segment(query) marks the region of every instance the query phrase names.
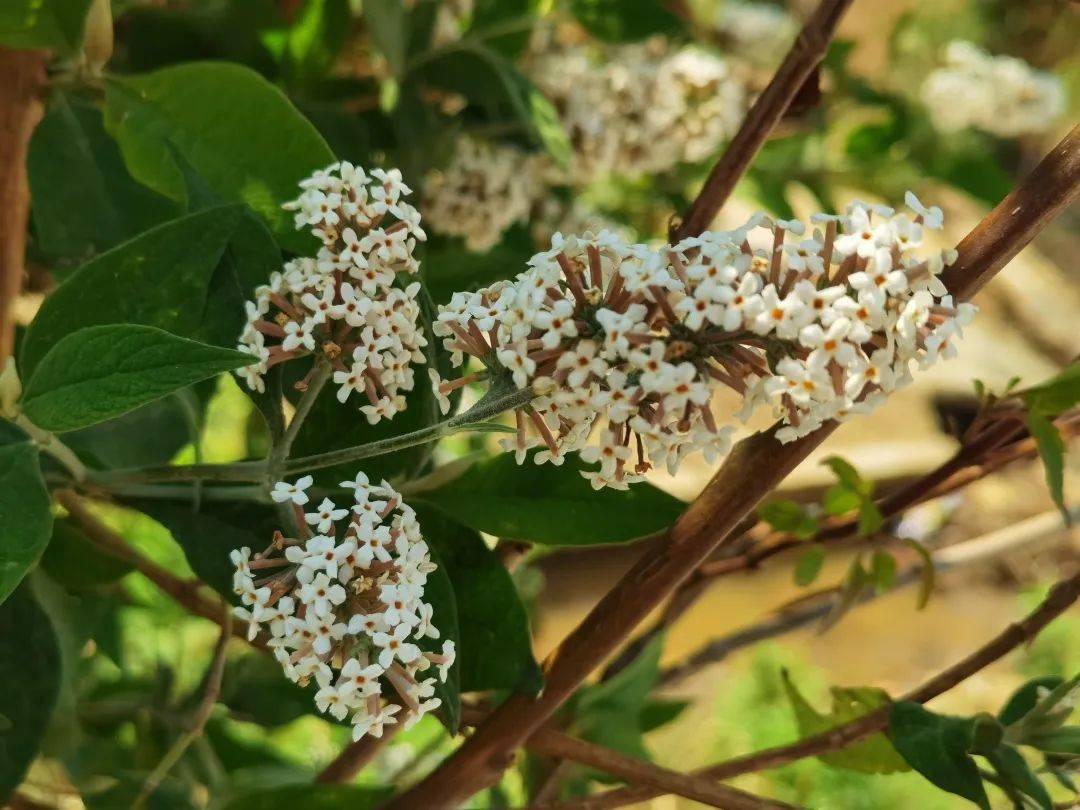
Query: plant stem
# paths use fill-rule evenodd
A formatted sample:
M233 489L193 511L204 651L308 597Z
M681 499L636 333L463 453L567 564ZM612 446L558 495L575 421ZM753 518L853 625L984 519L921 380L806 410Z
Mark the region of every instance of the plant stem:
M58 461L69 471L76 482L81 482L87 479L88 471L86 467L73 451L62 442L56 435L33 424L25 415L20 413L15 417L15 424L26 433L39 447Z
M481 424L506 411L523 406L533 399L535 395L531 389L514 389L508 391L494 385L484 397L468 410L449 419L407 434L325 453L288 460L282 468L284 474L292 474L314 470L384 454L435 441L462 431L491 428Z
M372 457L431 442L465 431L500 431L502 426L486 422L508 410L520 408L536 396L531 389L512 389L497 383L472 408L451 418L407 434L314 455L279 461L277 477L296 474ZM272 478L269 474L273 464L261 461L247 461L227 464L168 465L107 471L86 471L86 481L109 492L120 492L125 485L199 481L264 483ZM302 400L288 429L297 428L291 438L284 436L278 450L284 446L291 447L300 426L301 412L305 418L311 407ZM314 378L309 387L309 394L314 384Z
M278 477L286 460L288 459L291 448L303 424L310 412L323 388L332 375L332 367L324 357L320 357L316 360L314 372L307 383L307 388L303 393L297 404L295 412L279 442L271 450L267 465L267 473L270 478Z
M149 798L174 766L178 763L188 749L201 735L220 693L224 670L226 648L232 633L232 614L227 609L222 616L221 631L205 681L204 694L193 716L189 727L166 752L158 764L147 777L140 792L132 806L137 810L145 807Z
M739 536L738 529L761 500L836 429L836 423L828 423L810 435L784 445L774 438L779 425L751 436L737 444L700 496L689 506L654 553L643 556L545 660L545 690L537 697L515 694L502 703L465 743L425 780L389 802L387 808L450 808L497 781L511 758L510 753L547 722L598 665L715 550ZM1002 267L996 255L1014 255L1038 230L1013 221L1016 216L1041 225L1061 210L1080 192L1080 131L1075 129L1022 184L962 241L960 263L968 270L955 280L957 297L962 300ZM825 0L814 18L831 15L830 8L846 3ZM985 258L985 264L971 262L965 254L972 252ZM1030 203L1012 211L1018 200ZM997 226L1005 218L1011 226ZM1028 186L1040 185L1037 193Z
M732 653L753 644L780 636L813 623L827 615L836 602L836 596L823 593L821 597L798 608L773 612L765 619L708 642L682 662L661 671L658 681L659 689L672 686L705 667L723 661ZM1058 510L1052 510L989 533L936 550L931 555L934 571L939 574L960 567L969 566L997 558L1018 548L1044 540L1050 535L1062 531L1062 519ZM854 605L856 606L870 602L919 581L923 567L921 560L897 573L893 586L887 591L867 590ZM1074 517L1080 520L1080 507L1071 511Z
M1022 621L1010 625L984 646L903 696L903 700L925 703L952 688L1020 646L1029 642L1048 624L1071 607L1080 597L1080 572L1055 584L1044 601ZM694 772L695 776L707 776L719 781L754 772L776 768L801 759L841 749L870 735L888 729L890 706L885 706L844 724L788 745L768 749L726 761ZM604 808L616 808L647 801L661 794L651 787L635 786L613 790L600 795L558 804L559 810L600 810Z

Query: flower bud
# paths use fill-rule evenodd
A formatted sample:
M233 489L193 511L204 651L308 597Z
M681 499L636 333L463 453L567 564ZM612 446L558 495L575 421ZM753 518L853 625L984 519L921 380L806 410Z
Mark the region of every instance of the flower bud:
M86 17L83 45L83 61L90 74L99 74L112 55L114 43L111 7L111 0L93 0Z
M0 376L0 416L13 421L20 411L18 404L22 391L21 382L17 372L14 357L9 357Z

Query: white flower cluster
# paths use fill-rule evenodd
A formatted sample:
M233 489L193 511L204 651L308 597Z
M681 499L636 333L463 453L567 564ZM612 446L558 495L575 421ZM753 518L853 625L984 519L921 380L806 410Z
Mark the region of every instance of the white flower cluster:
M235 590L245 607L235 609L238 616L249 622L249 638L254 639L262 628L269 634L269 645L288 678L304 686L313 678L319 687L313 698L319 710L341 721L351 715L354 741L366 735L381 736L385 725L398 722L397 713L404 707L406 729L442 703L434 694L437 680L427 672L434 665L444 682L455 659L454 642L445 639L439 653L421 649L426 639L439 639L431 605L423 600L427 577L435 569L414 512L386 482L373 486L362 472L342 485L356 492L351 508L340 508L326 498L313 511L305 512L312 477L274 484L272 500L294 508L300 535L294 538L277 531L269 547L256 555L247 547L232 551Z
M360 409L372 424L405 408L405 394L414 387L413 362L424 363L425 336L418 322L420 310L416 297L421 284L414 282L403 288L396 286L398 275L416 275L420 264L413 254L417 240L425 240L418 211L401 198L411 193L398 170L373 170L370 176L361 168L342 161L301 181L302 195L283 207L294 212L297 228L309 227L322 244L316 256L291 260L256 292L255 300L246 304L247 320L237 347L261 360L238 371L251 390L264 391L264 376L274 365L301 356L321 354L333 365L338 399L344 403L354 392L368 401ZM303 391L307 379L297 385Z
M695 162L710 156L737 127L746 109L745 87L732 74L726 62L702 50L690 47L673 50L662 39L644 43L616 46L603 51L597 60L588 48L578 47L539 56L529 68L533 79L558 110L574 151L570 176L571 184L578 186L608 172L631 175L665 171L682 162Z
M944 132L953 132L969 127L976 127L990 133L1008 138L1046 131L1064 111L1065 97L1061 81L1055 75L1035 69L1021 59L1005 56L993 56L970 42L954 41L946 49L946 65L932 72L922 85L921 94L935 127Z
M483 253L499 242L504 232L515 223L527 219L534 201L544 190L538 179L535 165L537 158L514 146L490 143L468 136L462 136L456 141L454 154L447 168L429 173L424 186L424 209L426 219L434 230L447 235L463 237L467 249Z
M912 360L923 367L954 353L953 340L975 312L971 304L954 305L937 277L955 254L917 255L925 227L941 228L941 210L924 207L909 193L913 217L855 201L843 217L815 216L824 229L802 239L804 225L757 215L735 231L706 233L661 251L626 243L610 232L565 238L556 234L551 250L534 256L526 273L474 293L458 293L441 310L434 329L459 366L467 353L481 360L491 373L510 371L517 388L532 387L538 398L516 412L517 436L505 444L523 461L529 447L544 446L534 460L558 464L573 450L600 469L583 473L595 486L626 487L654 464L663 463L673 473L687 453L702 451L708 461L728 451L732 426L718 424L709 402L720 385L735 390L744 400L739 417L745 420L759 406L771 407L786 423L777 437L790 442L830 421L873 409L893 389L909 381ZM448 391L487 373L445 382L430 374L445 408ZM606 421L595 443L588 437Z
M799 25L784 7L762 2L745 2L741 0L724 0L717 13L714 26L724 37L732 52L756 65L772 65L778 63L792 43L799 30Z

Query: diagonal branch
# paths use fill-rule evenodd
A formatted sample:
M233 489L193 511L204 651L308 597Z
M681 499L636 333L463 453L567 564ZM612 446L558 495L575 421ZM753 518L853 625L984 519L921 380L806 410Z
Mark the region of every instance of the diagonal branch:
M748 537L747 544L739 549L731 543L718 558L704 562L679 587L651 627L639 635L608 664L604 672L604 679L612 677L631 663L655 637L673 625L717 578L758 568L764 561L788 550L804 546L809 541L786 532L769 532L766 523L756 521L747 526L739 526L733 534ZM937 467L878 501L878 509L886 519L895 516L913 506L960 489L1014 461L1036 455L1036 442L1030 436L1001 447L991 443L984 446L968 445L960 448L955 455ZM828 542L846 539L857 533L858 516L831 518L810 541ZM1080 413L1070 413L1054 422L1064 439L1080 432Z
M707 229L793 101L825 56L840 20L854 0L823 0L807 21L786 57L767 86L750 109L739 129L710 173L701 191L679 222L674 223L670 235L672 243L699 234Z
M745 518L770 491L830 435L837 425L830 424L797 441L782 445L773 438L778 426L740 441L702 493L673 526L665 543L634 566L544 662L545 690L536 698L516 694L503 703L477 731L429 777L390 803L391 808L451 808L495 781L512 760L513 751L542 726L600 663L721 544L729 541ZM964 239L959 263L965 272L950 277L956 296L963 299L1003 266L996 256L1013 256L1048 221L1080 193L1080 128L1074 129L1034 172ZM1019 199L1027 203L1019 212L1013 211Z
M1035 637L1045 626L1072 606L1080 596L1080 572L1056 583L1042 603L1022 621L1010 625L996 637L964 659L903 696L903 700L925 703L945 692ZM788 745L768 749L733 759L696 771L695 775L724 780L753 772L775 768L808 757L843 748L870 735L888 729L889 707L885 706L847 723ZM643 785L609 791L600 795L558 805L559 810L606 810L646 801L661 794Z
M736 651L765 640L772 639L812 624L828 615L837 603L839 588L832 588L789 610L780 610L761 620L707 643L682 662L662 671L658 681L658 688L669 687L707 666L720 662ZM1023 546L1040 541L1062 528L1061 514L1056 510L1052 510L986 534L934 551L931 555L934 571L938 573L996 558ZM865 592L855 605L868 603L920 580L923 574L924 562L915 561L896 575L893 587L883 592L872 589ZM1080 508L1071 511L1075 519L1080 519Z
M56 500L69 514L90 541L102 551L129 564L175 601L191 613L207 619L224 628L228 613L231 625L231 607L219 597L207 594L200 581L182 579L166 568L142 556L90 511L83 499L70 490L60 490L55 493ZM238 621L232 628L233 635L247 639L247 623ZM252 643L256 648L265 649L265 645L261 637L257 637Z

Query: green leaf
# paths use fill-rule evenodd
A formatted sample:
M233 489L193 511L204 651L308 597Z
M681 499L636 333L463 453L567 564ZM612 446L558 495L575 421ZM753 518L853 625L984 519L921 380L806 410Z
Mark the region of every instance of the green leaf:
M132 570L131 564L98 549L81 531L66 520L57 520L54 524L51 538L41 560L41 565L48 575L70 591L77 591L112 583L120 579Z
M28 587L24 586L12 594L0 607L0 680L5 686L0 692L0 714L6 721L0 729L0 803L5 805L36 755L58 694L60 677L60 654L52 626Z
M647 702L643 708L639 717L642 731L646 733L674 721L691 705L689 701L656 699Z
M66 55L77 53L81 47L86 16L92 0L5 0L0 6L0 44L13 49L50 49Z
M293 810L341 810L345 808L352 810L369 810L383 803L392 793L391 789L329 784L306 783L257 790L235 796L224 805L224 810L279 810L285 806Z
M1035 708L1040 699L1040 692L1052 690L1064 683L1064 679L1059 676L1043 676L1031 679L1016 690L1010 697L998 714L998 718L1001 723L1008 726L1019 721Z
M531 87L527 92L532 127L544 148L559 166L568 169L572 156L572 147L568 135L554 106L537 88Z
M332 67L350 33L351 12L348 0L307 0L287 34L285 45L285 56L286 70L293 83L308 84L324 77ZM368 1L365 5L365 10L372 4Z
M681 20L660 0L571 0L570 8L577 20L591 33L598 38L610 42L620 42L641 40L656 34L677 35L682 31Z
M1025 397L1028 409L1047 417L1055 417L1076 405L1080 400L1080 362L1074 362L1053 378L1027 391Z
M858 515L858 535L866 537L871 536L877 533L881 528L884 522L884 519L880 511L871 499L865 498L860 505Z
M517 123L536 144L548 150L557 162L567 160L569 146L566 134L558 123L556 114L546 99L512 61L496 51L476 41L464 41L434 53L413 70L409 81L431 85L460 94L492 123Z
M641 759L652 759L644 744L642 719L659 673L658 666L663 647L664 635L658 635L650 641L632 663L607 680L580 690L573 703L574 725L578 735L589 741Z
M466 526L497 536L557 546L593 545L626 542L666 528L674 522L684 509L683 503L646 483L638 484L628 491L595 490L580 476L581 462L570 458L561 466L533 464L530 458L524 465L516 464L513 454L505 453L473 464L464 474L434 490L423 493L421 497Z
M113 323L150 325L183 337L196 337L203 327L203 312L215 303L209 300L212 279L240 219L240 206L227 206L206 210L167 222L98 256L72 274L46 299L22 341L19 369L24 381L31 377L39 361L60 339L84 327Z
M374 45L384 57L390 68L391 75L400 80L404 77L409 41L409 23L406 5L398 0L365 0L363 7L363 17L364 23Z
M316 711L310 686L306 689L284 677L279 663L272 656L254 652L236 659L231 657L227 662L222 681L220 700L238 719L272 728L279 727Z
M83 261L175 216L177 212L175 204L135 181L128 173L116 144L105 130L100 110L58 90L53 94L45 116L35 129L30 145L27 161L36 244L46 256L78 261Z
M1029 411L1026 420L1028 429L1035 441L1041 459L1043 463L1046 481L1052 499L1063 515L1066 524L1071 524L1071 518L1064 499L1064 464L1065 444L1058 429L1047 417L1036 411Z
M889 734L896 749L913 768L941 789L972 801L983 810L991 809L977 766L969 754L973 747L974 719L951 717L932 713L915 702L903 701L893 705L890 716Z
M1080 757L1080 726L1067 726L1057 729L1030 735L1024 740L1024 744L1029 745L1045 753L1070 757Z
M517 57L528 44L532 30L535 25L534 4L531 0L475 0L467 34L469 37L481 39L490 47L511 58Z
M890 590L895 582L896 568L896 561L892 554L882 550L876 550L872 556L871 565L871 574L875 588L879 594Z
M873 490L873 483L862 478L854 466L844 459L838 456L831 456L821 462L831 469L843 486L865 497L871 495Z
M281 204L298 196L297 182L335 159L322 137L277 88L250 69L233 63L186 63L144 75L112 79L106 87L106 127L117 140L132 176L169 198L183 201L186 191L181 174L169 147L177 149L213 190L226 200L244 202L265 220L282 246L298 253L310 252L315 242L311 235L295 231L291 214L282 210Z
M872 688L831 688L832 710L827 716L819 713L802 695L785 669L782 673L783 687L793 708L801 736L806 737L818 734L855 719L888 704L889 696L881 690ZM884 734L877 733L841 750L821 755L819 759L833 767L865 773L883 774L909 770L907 765Z
M27 417L41 428L55 432L71 430L106 420L222 372L252 363L252 355L208 345L176 336L150 326L110 325L89 327L66 336L56 343L39 364L26 386L21 406Z
M513 689L534 695L543 684L540 669L534 658L527 614L512 580L503 565L475 531L449 520L436 510L418 504L417 513L424 538L436 553L453 589L460 634L458 661L462 692ZM441 627L436 613L436 626Z
M823 508L826 514L834 516L847 514L856 510L862 505L863 499L859 493L842 484L835 484L826 491L823 503Z
M840 589L839 597L822 620L818 632L823 633L838 623L851 608L855 606L864 595L867 588L873 581L871 574L864 568L861 555L852 561Z
M1001 745L986 757L1007 786L1018 793L1031 797L1042 810L1053 810L1054 804L1047 790L1017 749L1007 745Z
M270 508L247 505L233 509L231 515L227 507L215 509L216 504L205 504L201 510L196 510L194 506L157 499L137 499L127 503L164 526L182 549L191 568L199 578L231 602L235 597L232 584L234 568L229 558L230 551L246 546L256 553L266 547L272 538L272 531L258 532L274 517Z
M927 605L934 588L936 577L936 569L933 558L928 549L920 542L912 538L904 538L903 542L921 556L922 566L920 573L920 586L917 598L917 609L922 610Z
M0 603L7 599L43 552L50 538L53 520L48 493L41 475L37 447L28 441L0 446Z
M452 641L459 652L462 646L455 588L451 582L447 568L442 562L436 546L430 545L431 555L438 568L428 575L423 598L433 607L433 622L440 632L439 639L424 638L417 644L425 651L440 653L444 639ZM436 676L435 696L441 700L440 715L452 737L458 733L460 721L461 663L459 656L450 668L445 682Z
M795 566L794 573L794 580L797 585L805 587L813 583L820 573L826 556L824 548L819 545L814 545L800 556Z
M786 500L767 503L758 508L758 516L776 530L791 533L802 539L806 539L816 534L818 527L817 521L804 506L794 501Z
M474 290L499 280L512 278L525 269L527 261L536 251L528 226L517 225L507 230L498 244L485 253L475 253L465 248L461 240L431 235L425 246L422 264L423 277L435 303L446 304L454 292Z

